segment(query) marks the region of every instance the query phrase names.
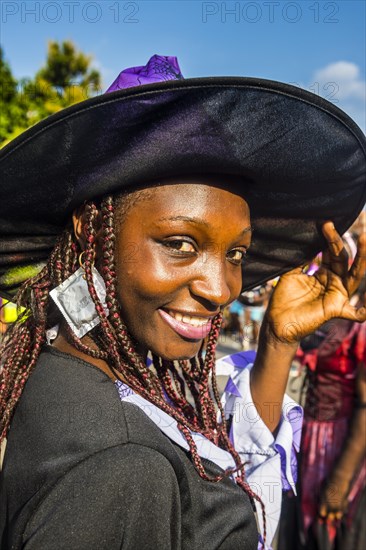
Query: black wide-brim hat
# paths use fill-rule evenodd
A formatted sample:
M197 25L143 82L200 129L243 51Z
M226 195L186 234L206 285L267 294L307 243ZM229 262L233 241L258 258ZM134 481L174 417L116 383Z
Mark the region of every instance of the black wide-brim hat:
M329 102L300 88L263 79L232 77L216 77L168 81L125 89L89 99L51 116L29 129L0 151L0 291L3 296L11 295L24 277L22 266L37 265L45 260L74 208L86 200L138 186L165 177L202 174L239 176L243 179L242 194L250 206L254 235L243 270L243 290L249 289L310 260L326 246L321 231L321 222L331 219L342 235L360 213L366 199L366 140L361 130L346 114Z

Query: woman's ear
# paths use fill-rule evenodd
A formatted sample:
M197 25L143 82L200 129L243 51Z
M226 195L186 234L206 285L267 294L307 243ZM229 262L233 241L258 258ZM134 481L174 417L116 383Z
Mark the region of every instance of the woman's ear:
M86 240L85 227L87 222L86 218L85 203L73 211L72 217L74 232L74 234L80 246L81 250L85 250L86 246ZM102 224L101 215L99 211L95 219L95 226L96 238L95 245L98 249L100 232Z
M79 207L73 211L72 217L74 232L74 234L78 242L81 249L85 251L86 245L86 238L84 229L86 221L85 210L85 206L84 204Z

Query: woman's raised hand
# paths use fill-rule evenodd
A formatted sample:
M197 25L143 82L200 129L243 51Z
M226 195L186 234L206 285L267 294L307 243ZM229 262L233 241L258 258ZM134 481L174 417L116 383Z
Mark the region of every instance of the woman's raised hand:
M305 273L301 267L292 270L281 277L273 294L266 313L267 334L282 343L295 343L314 331L325 322L335 317L360 322L366 321L366 304L360 307L353 306L350 302L350 298L359 286L366 273L366 235L364 234L359 238L356 256L350 268L348 264L348 256L341 237L337 232L332 222L325 222L322 228L324 236L328 243L328 249L323 253L322 262L319 269L315 274L310 276Z

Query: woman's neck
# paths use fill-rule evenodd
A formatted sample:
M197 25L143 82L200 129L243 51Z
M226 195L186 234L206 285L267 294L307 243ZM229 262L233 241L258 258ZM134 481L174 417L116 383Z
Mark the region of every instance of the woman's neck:
M55 340L53 341L52 346L62 352L67 353L74 356L79 358L95 366L101 370L106 374L114 381L116 381L117 377L111 368L106 361L94 357L79 350L70 343L68 341L64 333L64 330L61 328ZM94 341L90 338L88 336L84 336L82 340L87 346L98 351L98 347ZM118 378L124 381L122 376L119 374Z

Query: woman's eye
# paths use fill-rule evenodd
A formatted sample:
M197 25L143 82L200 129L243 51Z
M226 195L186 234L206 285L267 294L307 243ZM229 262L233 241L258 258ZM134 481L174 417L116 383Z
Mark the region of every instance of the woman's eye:
M185 253L192 253L196 252L194 245L190 242L182 240L171 240L164 243L163 243L165 247L169 248L175 251L176 252L184 254Z
M246 252L244 249L234 249L230 251L229 250L228 256L227 254L229 261L230 261L237 264L241 264L245 258Z

